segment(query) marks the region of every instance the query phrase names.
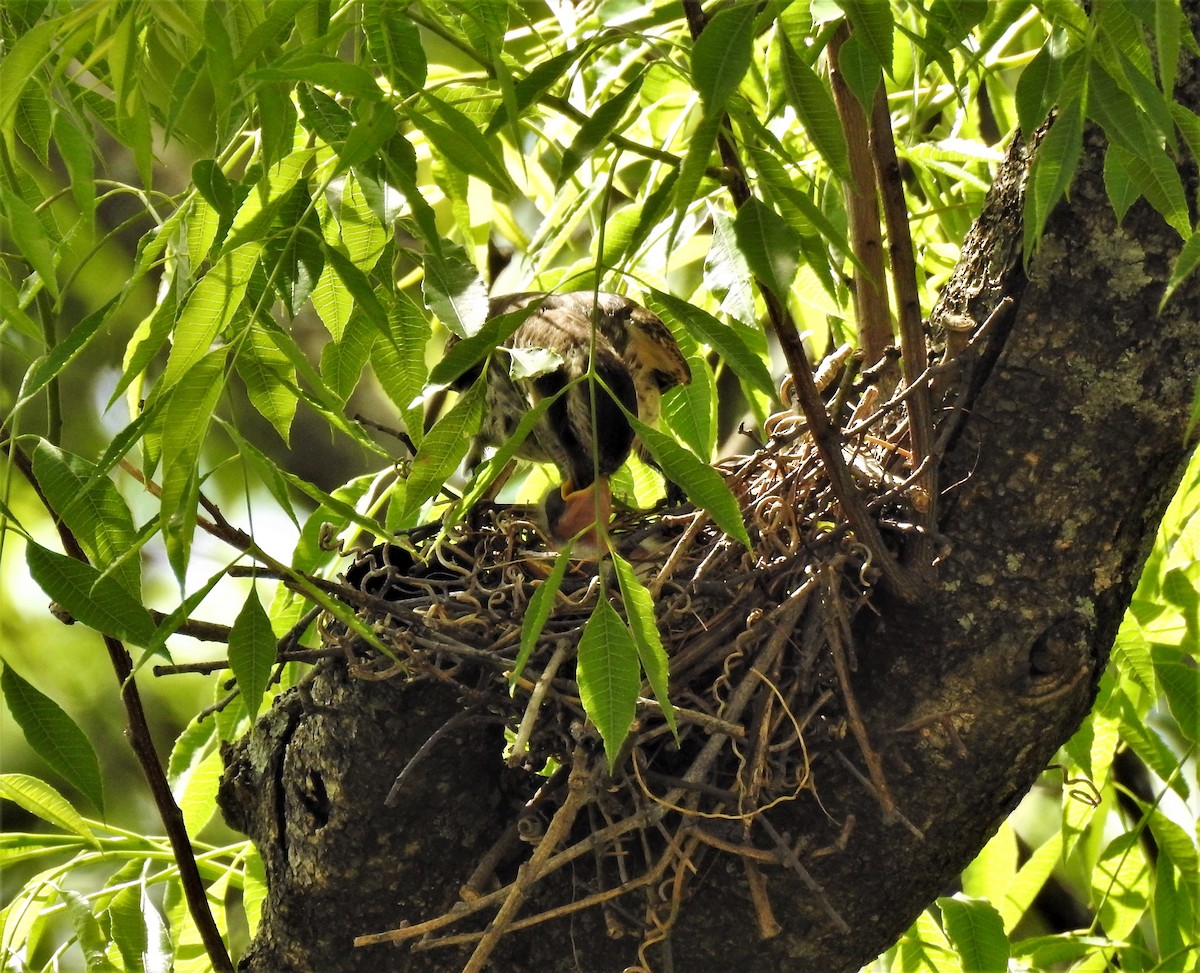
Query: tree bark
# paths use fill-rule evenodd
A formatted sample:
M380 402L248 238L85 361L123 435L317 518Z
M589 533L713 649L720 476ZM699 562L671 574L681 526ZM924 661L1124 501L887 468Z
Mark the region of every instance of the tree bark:
M916 607L878 601L870 623L858 623L854 689L901 815L888 823L869 787L833 758L820 766L819 800L797 800L769 812L776 830L807 841L804 864L851 932L840 931L792 869L765 869L767 895L782 932L760 940L742 868L717 865L694 877L666 953L651 951L653 968L706 971L856 970L892 943L935 896L951 890L956 878L1087 714L1120 621L1187 453L1184 432L1200 362L1200 279L1193 275L1159 315L1157 308L1180 240L1149 207L1138 203L1118 227L1103 190L1103 140L1091 132L1070 197L1052 216L1024 284L1018 264L1021 152L1003 174L933 320L951 313L981 322L1006 292L1015 299L1011 316L993 322L940 391L961 420L943 455L940 530L952 548L938 570L936 592ZM429 683L352 680L340 664L319 666L305 692L290 692L230 752L220 801L230 824L252 836L262 853L271 889L257 938L239 968L248 971L458 970L470 952L415 952L388 944L353 948L353 937L445 913L478 857L497 840L514 813L497 725L468 722L442 735L411 769L394 808L383 803L396 776L431 734L463 709L452 692ZM632 940L612 938L594 909L503 938L488 969L616 971L638 963ZM583 896L566 869L537 890L525 913ZM1193 111L1200 107L1200 85L1188 60L1177 93ZM1196 199L1196 170L1188 168L1189 199Z

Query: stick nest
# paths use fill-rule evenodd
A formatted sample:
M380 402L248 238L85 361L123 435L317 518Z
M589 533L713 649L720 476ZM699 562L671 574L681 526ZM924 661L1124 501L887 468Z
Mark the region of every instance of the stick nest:
M368 678L432 679L457 685L464 703L462 720L501 721L516 735L509 762L526 770L528 797L493 850L464 879L461 903L449 914L359 938L358 944L405 941L420 949L470 944L475 950L464 970L480 969L502 935L584 908L601 908L611 934L637 936L640 968L650 969L645 950L666 937L702 856L731 855L745 872L747 896L761 935L777 934L765 877L775 868L794 870L813 892L814 919L845 927L805 868L804 859L832 850L811 847L775 829L766 813L779 803L817 798L821 762L840 760L893 815L885 779L850 689L855 663L851 624L870 603L878 571L844 519L802 418L789 410L769 418L765 441L753 454L724 461L719 468L740 504L752 544L749 550L717 529L702 510L682 507L650 512L618 511L611 530L613 543L653 594L657 623L670 664L670 694L678 722L677 741L646 686L630 734L612 775L595 731L587 723L574 677L574 649L599 596L621 601L616 584L605 585L594 560L571 563L551 613L514 687L509 684L533 594L549 575L556 554L527 509L484 504L439 541L384 545L360 555L346 573L358 611L396 658L378 656L331 618L324 625L325 642L345 649L355 674ZM844 449L847 462L885 536L899 548L911 520L904 423L893 412L860 431ZM592 893L531 917L517 914L536 884L573 861L575 871L593 861Z

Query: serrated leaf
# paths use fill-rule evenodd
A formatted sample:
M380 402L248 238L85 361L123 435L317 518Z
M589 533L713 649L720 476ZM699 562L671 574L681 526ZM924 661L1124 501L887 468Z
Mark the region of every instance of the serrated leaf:
M38 275L50 294L56 299L59 293L56 277L56 265L55 254L58 242L51 240L45 226L33 208L17 194L0 184L0 201L3 205L9 237L20 255Z
M630 632L634 639L641 665L655 698L659 702L666 722L677 739L678 735L675 713L669 697L669 663L658 628L651 593L637 577L631 564L613 551L612 559L621 593Z
M79 813L63 795L46 782L28 775L12 773L0 775L0 797L14 802L31 814L56 827L81 837L91 845L98 846L94 832Z
M490 136L516 121L509 116L512 109L520 113L533 104L558 82L572 65L591 50L591 43L580 43L538 64L523 78L517 80L513 86L513 107L503 103L496 111L485 130L485 135Z
M584 161L623 118L630 104L641 89L645 74L640 72L629 84L616 94L605 99L596 109L590 118L580 127L572 141L563 154L555 187L560 188L575 175Z
M847 14L853 29L852 37L858 37L871 52L874 61L890 76L892 72L894 25L891 8L888 0L838 0ZM866 103L868 115L870 111L869 103Z
M1028 257L1035 251L1050 212L1066 191L1072 179L1082 150L1083 112L1080 99L1075 98L1061 108L1050 130L1039 146L1031 168L1025 205L1024 234L1024 252Z
M47 594L76 620L99 632L142 646L148 644L155 636L155 624L143 605L113 576L103 574L90 565L29 542L26 549L26 559L31 575Z
M423 90L425 86L427 63L418 27L406 14L407 0L385 0L369 4L363 8L363 25L369 51L393 87L407 95Z
M804 59L798 53L785 35L781 40L781 63L783 68L784 86L790 103L804 127L805 133L821 156L839 178L848 183L851 179L847 148L843 131L831 92Z
M178 381L205 357L220 334L238 313L262 249L262 244L249 244L224 254L193 289L174 329L172 347L159 387L164 391Z
M13 117L18 103L28 82L36 76L41 65L48 57L51 42L62 25L60 20L54 19L36 25L15 39L0 62L0 129L8 138L13 132Z
M1189 277L1200 267L1200 232L1194 232L1187 239L1175 260L1167 286L1159 308L1160 312L1167 302L1184 282Z
M753 274L781 301L785 304L798 267L801 241L798 233L772 209L752 196L738 210L733 227L738 246Z
M293 390L296 386L296 377L288 359L264 330L251 323L234 362L237 373L243 380L251 404L272 426L285 444L289 444L291 426L295 416L298 400Z
M603 595L585 626L579 643L576 676L585 712L602 737L611 772L634 718L640 683L637 647L623 620Z
M102 813L104 808L103 791L98 758L87 736L60 706L21 677L6 660L0 675L0 690L15 721L21 728L30 747L59 774L78 790ZM27 798L37 796L40 801L52 797L45 791L37 792L28 784L17 788ZM56 814L63 815L63 809L51 801L47 808L54 807ZM68 828L78 834L86 834L77 825Z
M33 465L35 477L57 514L75 535L94 564L103 571L111 569L111 573L127 592L138 598L141 592L141 572L135 542L137 534L130 511L113 482L88 461L60 449L41 439L33 451Z
M211 821L217 810L216 801L217 792L224 769L224 765L219 747L214 747L180 779L181 788L177 785L174 789L187 832L191 835L196 835Z
M1008 968L1009 946L1000 915L987 900L957 896L938 899L946 931L961 961L964 973L994 973Z
M66 112L61 110L55 113L53 127L55 144L67 170L72 195L85 223L90 225L94 216L97 194L94 183L95 177L92 132L85 133L76 127Z
M752 61L756 5L752 3L739 3L717 12L708 23L695 42L691 57L692 83L704 103L706 116L718 116L748 70Z
M475 123L455 107L426 91L423 100L432 107L435 117L410 108L408 113L411 121L426 137L433 146L458 169L488 184L501 193L507 195L518 192L504 165Z
M1043 122L1053 98L1053 92L1057 91L1061 74L1060 62L1052 55L1051 44L1047 42L1024 69L1018 80L1015 93L1015 100L1019 124L1024 137L1029 138Z
M774 383L760 353L752 349L737 328L723 322L707 312L677 297L658 290L649 290L649 307L670 323L678 326L716 351L738 376L768 397L775 396ZM765 339L761 350L765 352Z
M61 893L74 929L78 945L84 956L86 973L122 973L107 957L106 950L108 939L90 908L88 901L82 894L70 889L63 889Z
M553 609L561 584L571 560L569 545L558 554L550 574L535 589L529 601L522 627L519 651L508 678L510 692L515 685L536 645L542 630Z
M299 55L289 60L277 61L271 66L250 72L248 76L251 80L282 81L298 81L307 82L366 101L376 101L382 98L382 92L370 71L365 67L327 55L309 53Z
M863 39L861 34L854 32L841 47L838 54L838 62L840 70L848 86L859 102L867 116L870 117L876 90L882 82L882 65L875 50Z
M347 401L356 388L379 337L377 333L368 323L364 314L353 314L350 319L340 341L330 341L322 350L320 366L321 372L331 390L343 403Z
M248 712L252 720L256 717L269 684L276 656L276 640L268 617L261 604L256 590L252 588L230 631L228 655L230 666Z
M163 471L160 510L160 521L170 563L181 587L185 576L195 524L200 478L198 466L200 454L216 405L224 389L225 350L217 349L201 360L170 389L163 409L162 464Z
M143 913L143 888L140 884L122 888L111 900L106 911L106 916L111 941L116 946L127 973L131 971L145 972L144 958L149 946L147 926Z
M723 531L749 548L750 542L737 501L719 473L668 436L628 415L640 440L649 450L669 480L681 486L692 503L706 511Z
M407 482L407 490L402 518L405 523L410 523L425 502L435 496L467 454L472 438L478 430L481 422L486 382L481 379L462 395L452 408L425 436L411 467Z

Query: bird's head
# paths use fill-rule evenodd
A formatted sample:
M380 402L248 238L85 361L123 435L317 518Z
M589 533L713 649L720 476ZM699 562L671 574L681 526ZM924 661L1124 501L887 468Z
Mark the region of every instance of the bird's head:
M543 502L546 524L552 538L560 544L574 539L574 550L578 553L598 552L601 547L601 526L609 523L612 511L612 494L607 477L602 477L583 487L577 489L569 479L560 487L552 489Z

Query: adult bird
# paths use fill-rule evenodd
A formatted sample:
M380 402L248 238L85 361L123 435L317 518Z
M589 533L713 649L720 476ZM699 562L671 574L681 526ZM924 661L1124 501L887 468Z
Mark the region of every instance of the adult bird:
M511 438L524 415L541 401L560 393L517 451L517 455L534 461L554 463L562 478L561 487L546 498L545 509L550 532L556 541L566 541L611 516L610 476L625 462L635 443L635 433L622 407L649 425L658 420L663 392L691 381L687 363L669 330L655 314L622 295L582 291L554 294L522 293L492 298L489 309L491 318L538 305L502 345L511 349L544 349L554 352L559 363L553 369L528 378L513 378L508 354L494 353L488 367L485 418L475 444L477 452L487 445L499 445ZM479 376L477 370L459 379L464 387ZM599 382L588 381L589 361Z

